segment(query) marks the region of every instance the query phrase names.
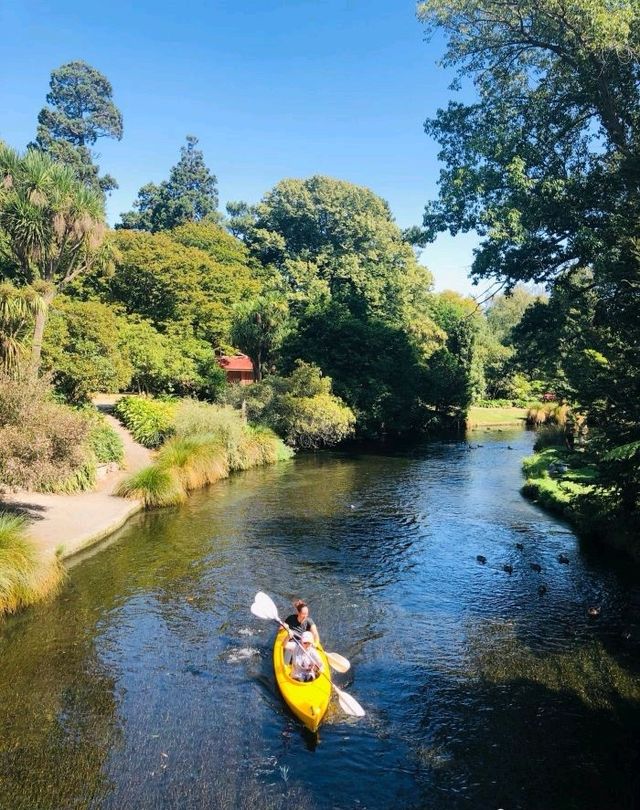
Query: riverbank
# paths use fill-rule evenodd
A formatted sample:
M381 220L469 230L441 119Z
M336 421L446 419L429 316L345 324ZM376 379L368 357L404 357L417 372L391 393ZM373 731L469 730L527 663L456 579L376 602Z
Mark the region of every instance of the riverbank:
M636 561L640 560L640 547L635 531L609 512L605 498L594 488L599 476L596 469L582 454L561 447L547 447L524 459L522 465L525 482L521 489L523 495L546 510L565 519L583 536L627 554Z
M228 410L190 403L191 419L205 420L199 432L184 436L174 435L158 450L152 451L138 442L130 431L109 413L118 397L105 396L94 399L94 405L102 411L108 423L121 439L125 451L122 467L109 469L93 491L70 494L52 494L20 491L0 495L0 510L26 519L27 523L20 526L20 542L29 546L31 555L29 572L24 572L7 560L0 578L0 614L14 612L56 592L63 574L62 562L109 536L118 529L134 514L147 507L173 505L182 502L192 490L201 488L225 478L233 471L272 463L291 457L292 451L268 429L248 427L237 414ZM12 586L7 591L16 592L16 582L21 582L21 599L3 598L4 581Z
M472 406L467 413L466 425L468 429L487 427L523 427L526 420L527 408L505 407L495 407L487 408Z

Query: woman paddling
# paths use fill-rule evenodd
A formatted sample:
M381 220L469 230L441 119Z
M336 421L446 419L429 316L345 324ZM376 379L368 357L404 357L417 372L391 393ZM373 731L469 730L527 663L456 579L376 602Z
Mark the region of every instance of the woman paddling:
M304 632L311 632L314 645L319 644L320 640L316 625L309 615L309 609L307 604L303 600L299 600L294 603L296 613L291 615L286 618L285 623L286 628L289 632L289 636L283 643L285 650L285 663L291 663L292 656L297 647L296 639L298 642Z

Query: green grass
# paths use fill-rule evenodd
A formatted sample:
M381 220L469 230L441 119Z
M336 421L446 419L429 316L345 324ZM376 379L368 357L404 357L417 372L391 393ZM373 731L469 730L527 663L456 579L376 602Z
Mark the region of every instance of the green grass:
M121 483L115 493L122 497L142 500L146 507L165 506L174 505L186 500L186 491L180 480L179 476L172 470L155 464L147 467L134 474Z
M27 524L25 518L5 513L0 513L0 616L11 613L35 603L57 592L63 578L63 568L57 559L50 564L40 562L35 548L27 535Z
M578 453L573 453L561 447L548 447L524 459L522 466L526 481L522 488L522 493L536 501L549 510L570 517L575 516L574 512L576 499L593 491L593 485L598 480L597 470ZM569 469L564 472L551 474L554 464L566 464Z
M523 426L526 418L527 411L525 408L505 407L494 407L488 408L471 406L469 409L466 422L468 428L483 426Z
M156 460L153 464L125 480L120 486L117 493L121 496L140 499L149 507L173 505L182 502L189 491L201 488L227 477L231 471L245 469L290 458L293 452L270 430L263 428L255 428L241 424L241 430L231 432L231 439L225 444L222 440L219 432L200 435L175 436L167 441L158 452Z

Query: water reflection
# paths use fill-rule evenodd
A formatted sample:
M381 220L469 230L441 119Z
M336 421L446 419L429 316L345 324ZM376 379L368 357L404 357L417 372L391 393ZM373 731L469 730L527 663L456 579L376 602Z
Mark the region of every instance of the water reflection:
M372 808L415 807L630 808L638 755L640 592L638 572L580 546L569 529L523 500L518 493L520 459L532 445L530 435L501 433L387 454L326 454L243 474L194 497L182 507L139 516L121 532L118 541L74 568L60 599L6 623L0 634L0 807L13 809L264 807ZM317 738L308 736L279 699L271 670L272 627L251 617L247 609L258 589L270 591L284 614L294 596L306 596L327 646L351 658L352 670L336 682L351 689L369 713L361 723L346 719L334 705Z

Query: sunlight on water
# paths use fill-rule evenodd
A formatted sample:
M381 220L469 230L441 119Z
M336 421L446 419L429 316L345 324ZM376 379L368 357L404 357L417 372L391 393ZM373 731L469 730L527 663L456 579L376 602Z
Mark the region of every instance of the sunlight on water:
M431 808L503 808L529 810L631 808L640 751L640 577L635 569L579 543L568 528L520 497L519 464L532 445L530 433L481 433L468 442L437 442L401 452L305 455L293 462L243 473L192 497L183 507L139 515L104 549L74 566L59 598L5 623L0 631L0 809L15 810L158 808ZM361 721L346 717L334 701L317 737L307 733L287 711L277 691L270 661L275 627L252 616L248 609L257 590L269 591L284 616L297 596L308 599L326 647L351 659L350 671L334 677L368 712Z

